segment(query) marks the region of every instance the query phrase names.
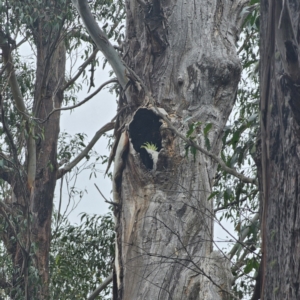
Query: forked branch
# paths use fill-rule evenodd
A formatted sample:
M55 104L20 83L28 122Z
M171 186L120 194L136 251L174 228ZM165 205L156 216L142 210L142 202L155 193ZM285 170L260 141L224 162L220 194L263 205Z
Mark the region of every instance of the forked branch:
M79 68L79 70L73 78L72 78L64 85L63 90L65 90L75 82L83 72L86 68L96 57L97 53L99 50L100 49L95 49L91 55L89 57Z
M89 101L91 99L97 94L107 85L111 83L118 83L118 81L116 78L112 78L104 83L95 91L83 100L76 104L72 106L60 108L56 108L52 110L49 114L41 123L45 123L53 113L60 111L66 110L70 110L78 107Z
M73 169L89 152L92 148L105 132L109 131L113 129L114 129L115 123L116 122L110 122L105 125L99 130L96 133L93 138L83 151L72 161L60 169L58 171L57 175L57 179L61 178L62 176Z

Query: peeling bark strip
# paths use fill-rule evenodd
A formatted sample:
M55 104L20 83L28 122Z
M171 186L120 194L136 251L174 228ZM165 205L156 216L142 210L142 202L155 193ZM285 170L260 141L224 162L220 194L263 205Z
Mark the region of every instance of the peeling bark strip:
M261 279L261 299L300 299L300 285L299 281L300 259L300 213L299 196L300 182L299 178L300 162L300 97L299 36L300 32L299 21L300 10L299 1L293 0L280 1L262 0L261 5L261 94L262 159L263 214L262 230L263 234L263 263Z
M228 271L217 255L212 255L213 214L211 201L207 201L217 166L215 162L203 154L198 152L195 158L185 156L184 142L175 136L164 121L151 110L151 106L144 107L145 95L134 83L128 87L123 103L127 101L129 108L120 115L117 122L116 132L124 128L119 144L115 160L114 194L120 204L115 214L117 219L117 235L116 268L118 287L118 299L227 299L231 280ZM213 128L209 134L212 151L216 156L220 153L223 129L233 106L241 70L236 51L235 45L241 22L240 13L246 1L174 1L170 0L158 1L126 0L127 22L124 61L141 79L153 97L156 105L164 110L174 126L185 135L191 122L213 123ZM146 143L156 144L156 154L142 147ZM224 268L225 277L216 271L215 265L220 269ZM123 147L125 136L128 136L128 150ZM197 142L201 145L205 145L200 133Z

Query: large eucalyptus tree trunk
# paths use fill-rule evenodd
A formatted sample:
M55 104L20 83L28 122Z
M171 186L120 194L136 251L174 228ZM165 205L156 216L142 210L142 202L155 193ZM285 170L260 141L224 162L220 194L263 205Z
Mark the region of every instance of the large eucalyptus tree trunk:
M261 299L300 299L299 277L300 263L300 210L299 199L300 182L299 178L300 162L300 79L299 52L299 15L300 11L299 0L278 1L264 0L261 3L261 95L262 163L263 203L263 220L262 227L263 237L262 282Z
M230 275L223 276L218 254L212 253L213 223L213 202L208 200L217 166L216 162L199 152L187 156L184 142L174 134L153 107L151 101L133 81L119 103L120 108L127 107L121 112L116 132L122 132L116 154L114 176L114 201L120 203L116 210L117 231L116 271L118 294L117 299L225 299L229 295L225 291L230 287ZM124 60L143 82L153 98L154 103L181 133L186 134L191 124L195 122L202 122L194 134L197 142L205 148L203 129L210 122L212 126L208 136L212 153L219 155L223 130L234 103L241 71L241 67L236 51L236 43L240 28L240 13L246 1L188 0L147 1L127 0L126 40L123 48ZM146 143L156 144L157 151L141 148Z

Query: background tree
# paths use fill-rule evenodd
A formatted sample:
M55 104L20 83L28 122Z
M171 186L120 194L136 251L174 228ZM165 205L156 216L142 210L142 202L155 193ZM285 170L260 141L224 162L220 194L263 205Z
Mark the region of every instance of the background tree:
M92 294L104 279L108 277L111 273L114 254L114 225L112 215L109 214L103 217L96 215L92 216L81 214L81 224L77 226L71 225L66 218L61 221L60 226L54 228L52 238L50 252L50 299L87 299L87 295ZM108 299L107 296L111 294L111 289L109 286L101 296L96 299Z
M93 71L97 52L92 41L84 33L81 26L76 22L76 15L69 1L17 1L1 2L0 11L1 15L0 40L2 52L1 87L1 165L0 170L2 189L2 200L0 204L2 229L0 235L11 261L12 272L2 278L2 287L12 299L49 299L49 256L51 237L51 223L55 185L57 180L70 171L81 161L104 132L113 128L114 123L109 123L97 132L93 140L85 147L80 146L75 156L71 151L57 151L59 134L60 110L62 104L69 105L76 99L73 92L81 86L74 82L81 76L93 86ZM97 13L110 23L107 29L109 35L117 39L123 12L122 7L111 1L95 1L93 6ZM82 41L87 42L83 65L73 78L65 77L66 55L75 53ZM35 66L20 60L19 46L26 42L31 46L36 57ZM86 102L103 88L105 83L83 101ZM84 73L87 67L91 67L90 80ZM71 161L67 166L65 158ZM58 162L59 156L65 159Z
M263 255L262 274L261 278L262 286L261 299L296 299L300 298L299 281L299 230L300 226L299 195L299 127L300 123L299 112L299 80L300 76L299 59L299 1L261 1L261 66L260 70L261 76L261 119L262 177L261 182L263 193L263 214L262 218L263 244L262 251Z

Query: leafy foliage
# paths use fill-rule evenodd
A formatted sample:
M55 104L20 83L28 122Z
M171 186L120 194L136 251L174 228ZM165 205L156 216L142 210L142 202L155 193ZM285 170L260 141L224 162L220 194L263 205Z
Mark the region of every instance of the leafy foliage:
M202 122L194 122L196 123L192 123L189 125L189 129L186 134L186 137L193 141L196 137L196 132L199 136L200 134ZM197 149L194 147L187 144L185 145L186 155L187 157L189 153L189 150L192 155L193 155L194 159L197 152ZM187 119L186 121L188 121Z
M111 213L102 216L82 214L80 225L71 225L66 217L59 221L58 226L53 226L53 232L51 244L50 260L51 278L50 288L51 292L51 299L62 299L62 294L64 299L84 299L90 293L111 273L112 267L111 267L114 256L114 223ZM0 247L1 279L5 278L7 282L12 284L5 289L0 290L0 297L7 295L13 296L13 299L23 299L22 285L19 285L17 281L14 287L11 279L15 277L19 280L15 273L16 271L13 267L12 261L10 256L6 250L5 244L2 240ZM40 283L37 271L32 265L29 268L31 286L36 286ZM110 287L107 287L97 299L109 299L106 297L110 292ZM7 223L1 223L1 231L9 230ZM34 255L35 249L38 245L32 244L32 254ZM53 224L57 224L57 213L53 219Z
M252 7L252 12L247 18L244 25L244 29L239 43L240 47L238 51L242 61L243 71L242 76L237 95L236 103L224 133L221 157L228 166L236 169L240 172L251 177L257 174L256 166L257 158L257 136L259 129L259 81L258 77L259 49L259 10L258 1L251 1ZM237 296L241 299L248 299L253 292L253 278L257 273L260 261L260 234L259 236L260 224L256 219L259 209L259 203L258 190L255 185L243 183L220 169L219 172L220 177L216 180L214 190L216 209L217 215L220 220L224 219L233 223L237 238L243 242L233 256L233 273L236 278L234 288ZM247 232L246 236L242 235Z
M50 287L52 299L61 299L62 294L64 299L82 299L86 298L88 294L95 290L98 285L111 273L114 254L114 241L115 237L114 230L114 222L111 214L102 216L82 214L81 219L81 224L77 226L71 225L65 217L54 231L52 239L50 260L51 276L51 282ZM110 293L110 289L108 286L98 299L102 299Z

